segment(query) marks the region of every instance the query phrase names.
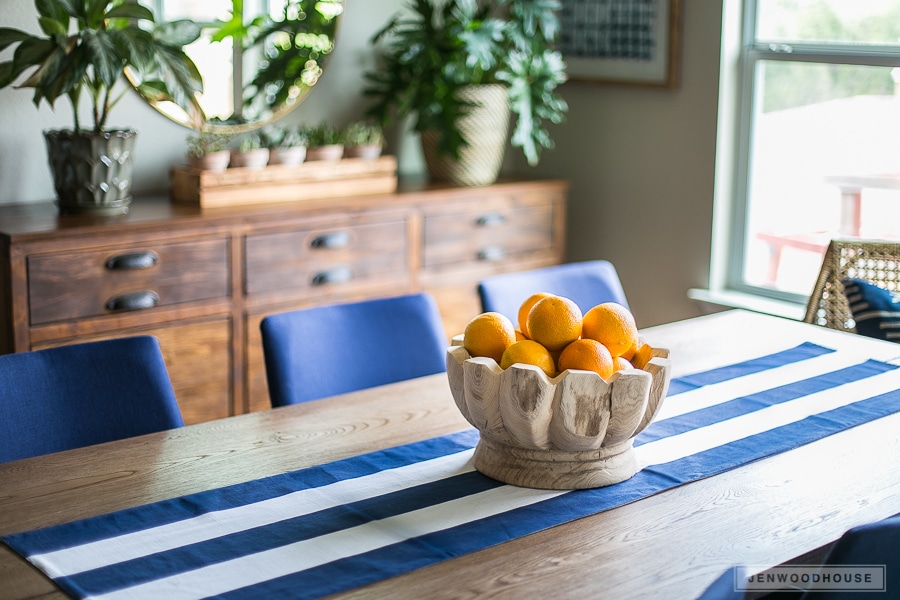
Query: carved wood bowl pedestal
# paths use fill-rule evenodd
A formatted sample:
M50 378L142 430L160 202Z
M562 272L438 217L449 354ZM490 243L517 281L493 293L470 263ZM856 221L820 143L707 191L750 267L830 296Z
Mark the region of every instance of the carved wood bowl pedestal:
M671 376L668 349L654 348L652 358L644 368L618 371L607 382L591 371L567 370L551 380L536 366L517 364L503 371L491 358L471 357L461 344L447 349L447 372L452 395L461 413L481 434L474 456L475 469L490 477L517 486L550 489L584 489L610 485L629 479L638 471L633 446L633 438L646 428L660 410Z

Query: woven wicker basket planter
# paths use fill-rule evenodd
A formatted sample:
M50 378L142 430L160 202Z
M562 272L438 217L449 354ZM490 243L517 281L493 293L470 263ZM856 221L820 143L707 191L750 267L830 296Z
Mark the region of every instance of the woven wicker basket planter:
M422 147L427 168L432 178L469 186L489 185L496 181L502 164L508 139L510 113L505 85L498 84L466 86L458 92L461 99L476 105L458 121L459 131L470 144L462 149L459 161L437 153L438 132L422 132Z

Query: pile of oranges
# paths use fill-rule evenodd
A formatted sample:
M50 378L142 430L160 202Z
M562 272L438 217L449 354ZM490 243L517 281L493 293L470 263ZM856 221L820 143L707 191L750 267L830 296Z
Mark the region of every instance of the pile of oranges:
M652 349L640 341L633 314L625 307L615 302L600 303L583 313L571 299L546 292L539 292L528 297L519 307L517 328L507 316L494 312L481 313L470 321L465 330L463 344L469 355L493 358L504 370L517 363L535 365L551 378L568 369L593 371L605 380L620 369L643 368L650 359Z

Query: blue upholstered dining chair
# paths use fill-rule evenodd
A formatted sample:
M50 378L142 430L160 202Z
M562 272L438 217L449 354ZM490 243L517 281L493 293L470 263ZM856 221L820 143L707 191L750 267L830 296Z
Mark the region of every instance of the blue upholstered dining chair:
M900 514L890 518L852 528L845 532L831 548L822 564L827 567L868 567L885 565L886 595L875 592L844 590L839 591L790 589L771 592L764 597L774 600L849 600L855 598L866 600L876 597L885 597L896 598L900 589ZM744 592L734 589L735 572L739 567L732 567L711 584L697 600L736 600L744 598Z
M900 593L900 514L893 517L852 528L845 532L831 548L823 564L831 567L856 566L868 566L885 565L886 593L861 592L834 592L810 590L802 596L802 600L842 600L854 598L867 599L882 597L897 598Z
M322 306L269 315L261 321L261 330L270 400L273 407L299 403L445 371L447 341L435 300L427 292L401 296Z
M736 589L735 583L735 579L737 575L738 567L732 567L721 574L696 600L740 600L744 598L744 591Z
M519 307L532 294L539 292L548 292L566 297L574 301L584 313L597 304L609 301L613 301L628 307L627 300L616 270L610 262L603 260L588 261L569 263L526 271L500 274L483 279L478 287L483 312L493 311L506 315L516 324Z
M131 337L68 345L61 347L0 356L0 463L184 426L157 339L150 336Z

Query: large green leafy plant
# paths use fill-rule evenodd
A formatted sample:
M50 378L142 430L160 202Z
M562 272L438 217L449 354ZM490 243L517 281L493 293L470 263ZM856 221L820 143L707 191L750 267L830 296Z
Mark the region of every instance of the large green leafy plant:
M555 89L566 80L566 65L554 45L560 29L556 12L560 7L558 0L412 0L409 12L396 14L373 38L373 45L383 44L382 65L377 71L365 73L368 83L364 93L375 101L369 113L386 126L395 114L412 116L415 131L438 131L438 151L455 158L467 143L457 127L458 120L471 107L456 94L462 86L496 82L506 86L511 110L515 118L511 145L521 148L530 165L538 164L542 149L554 147L546 124L562 122L568 107Z
M0 89L9 86L31 69L19 87L33 88L35 106L45 101L52 107L59 98L65 96L70 100L74 115L74 130L80 132L79 105L85 95L89 97L93 111L93 132L104 131L111 110L127 90L126 72L145 97L173 101L193 115L202 113L194 95L202 89L201 77L195 65L182 49L200 36L199 26L189 21L176 21L154 26L154 15L148 8L127 0L34 0L43 37L36 36L14 28L0 28L0 51L17 43L12 60L0 63Z

